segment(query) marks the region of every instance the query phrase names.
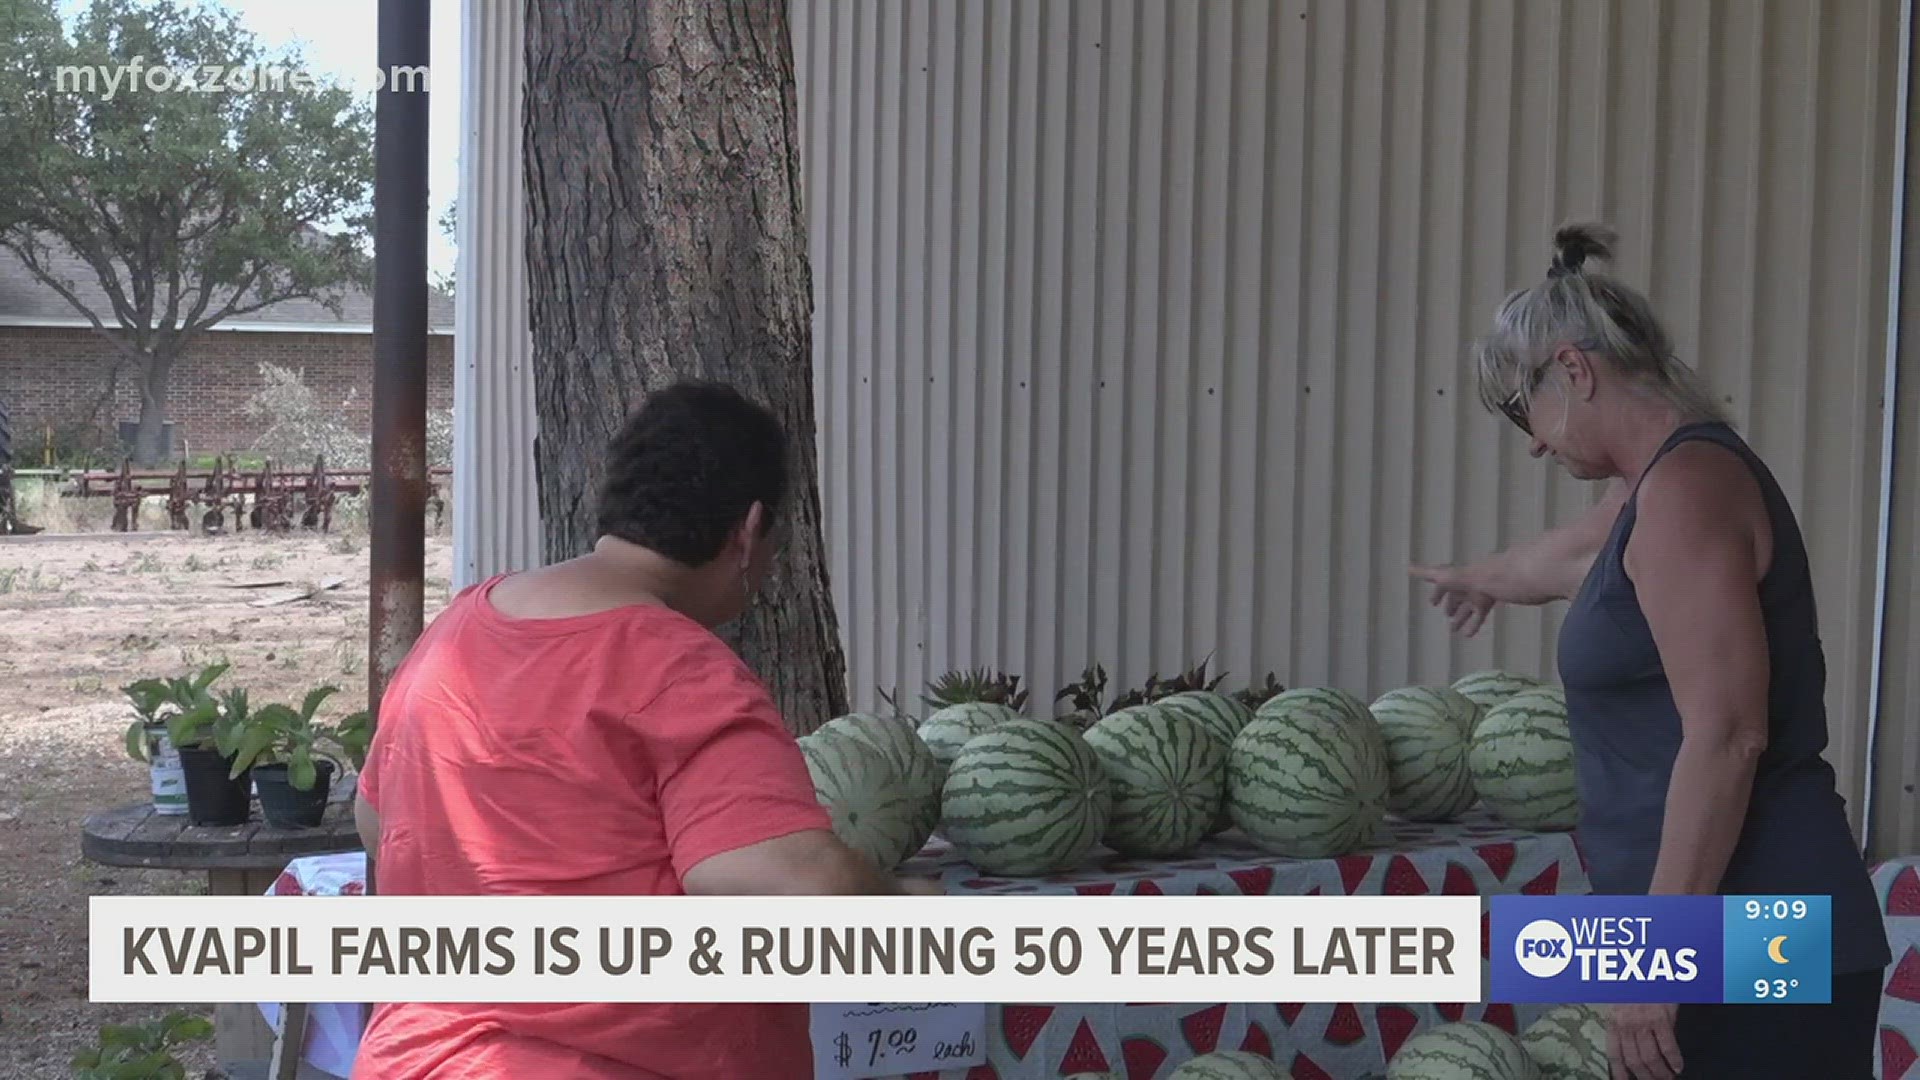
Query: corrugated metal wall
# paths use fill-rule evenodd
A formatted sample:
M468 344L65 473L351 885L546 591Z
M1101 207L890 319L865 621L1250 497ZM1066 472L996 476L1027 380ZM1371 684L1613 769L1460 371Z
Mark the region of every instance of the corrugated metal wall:
M537 431L525 261L527 219L523 159L524 4L516 0L464 0L462 11L462 142L456 289L453 589L461 589L496 573L540 566L542 553L534 446Z
M1027 676L1045 696L1095 659L1129 682L1213 654L1236 678L1272 670L1287 684L1332 683L1366 694L1493 664L1550 673L1558 611L1511 611L1470 643L1450 639L1405 572L1409 561L1475 557L1573 514L1590 493L1538 461L1474 400L1464 350L1506 290L1543 274L1552 227L1571 215L1601 215L1623 233L1622 271L1657 299L1685 356L1703 368L1787 487L1811 536L1830 658L1835 759L1858 812L1869 682L1899 4L1865 0L1314 0L796 0L794 7L816 288L816 357L831 568L860 704L880 685L913 689L944 668L993 663Z

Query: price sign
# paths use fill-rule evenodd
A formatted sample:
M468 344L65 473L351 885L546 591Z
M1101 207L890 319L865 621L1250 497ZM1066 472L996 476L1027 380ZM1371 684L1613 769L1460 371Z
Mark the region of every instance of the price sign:
M859 1080L976 1065L985 1062L986 1004L916 1003L902 1004L850 1003L814 1005L812 1012L812 1035L816 1080Z

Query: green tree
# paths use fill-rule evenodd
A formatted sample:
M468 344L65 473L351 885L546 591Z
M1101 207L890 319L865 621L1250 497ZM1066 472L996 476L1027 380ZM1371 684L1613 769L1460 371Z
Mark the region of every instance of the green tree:
M371 280L366 245L373 171L371 107L349 89L316 79L301 68L298 53L271 53L227 10L162 0L98 0L63 27L48 0L0 0L0 240L42 283L62 295L117 352L108 380L130 371L141 394L135 460L150 466L160 460L170 378L194 338L225 320L291 299L309 299L337 310L343 290ZM88 280L85 288L62 272L63 254L77 257Z

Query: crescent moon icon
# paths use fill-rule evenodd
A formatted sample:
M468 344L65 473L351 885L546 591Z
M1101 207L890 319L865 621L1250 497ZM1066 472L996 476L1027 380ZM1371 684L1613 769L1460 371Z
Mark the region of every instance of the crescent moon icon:
M1786 935L1780 935L1770 939L1767 946L1767 951L1770 958L1774 963L1783 965L1789 963L1789 958L1785 956L1781 950L1782 944L1788 939Z

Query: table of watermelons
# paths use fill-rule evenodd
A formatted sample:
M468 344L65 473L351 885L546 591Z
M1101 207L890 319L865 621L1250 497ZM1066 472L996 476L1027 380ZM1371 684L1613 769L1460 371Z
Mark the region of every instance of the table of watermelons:
M1546 1007L1498 1004L1216 1003L1062 1004L989 1006L986 1063L972 1068L914 1074L907 1080L1020 1080L1106 1073L1122 1080L1166 1080L1184 1061L1217 1050L1246 1050L1274 1062L1296 1080L1382 1077L1388 1060L1408 1039L1445 1022L1477 1019L1518 1034ZM1039 878L997 878L980 875L938 837L898 871L904 875L940 876L949 894L1222 895L1417 895L1586 894L1591 888L1571 833L1514 830L1477 807L1451 822L1430 825L1388 818L1381 837L1361 851L1330 859L1293 859L1264 853L1237 831L1209 837L1190 856L1167 862L1094 857L1075 872Z
M1195 1056L1219 1050L1244 1050L1273 1061L1297 1080L1381 1077L1392 1054L1414 1036L1445 1022L1477 1019L1516 1033L1531 1023L1543 1007L1478 1004L1184 1003L1070 1004L989 1006L985 1063L970 1068L914 1074L909 1080L1015 1080L1105 1073L1126 1080L1163 1080ZM1580 894L1591 890L1571 833L1516 831L1477 809L1443 825L1387 819L1381 838L1361 851L1330 859L1292 859L1263 853L1237 831L1209 837L1191 855L1175 860L1130 860L1097 852L1076 872L1036 878L983 877L938 836L898 871L904 875L939 876L949 894L1208 895L1411 895ZM364 1007L320 1004L311 1010L304 1059L341 1077L350 1073ZM359 852L294 860L270 892L280 895L357 895L364 890L365 856ZM264 1004L265 1019L272 1024L278 1007Z
M1888 967L1881 1004L1876 1075L1884 1080L1920 1080L1920 857L1906 857L1889 860L1874 867L1873 878L1880 900L1894 962Z

